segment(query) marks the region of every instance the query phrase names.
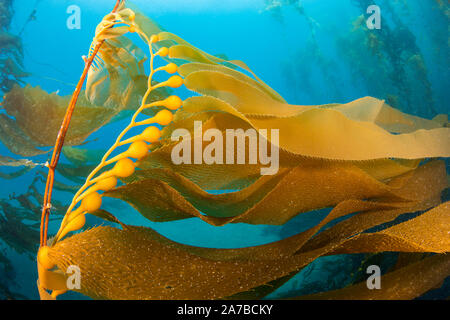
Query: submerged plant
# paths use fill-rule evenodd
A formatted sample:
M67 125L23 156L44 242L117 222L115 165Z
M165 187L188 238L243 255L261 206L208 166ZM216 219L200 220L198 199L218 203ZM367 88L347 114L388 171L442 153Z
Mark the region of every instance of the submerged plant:
M67 291L67 267L77 265L82 273L81 287L74 289L90 297L104 299L185 299L264 298L317 258L330 255L392 251L397 252L428 252L436 255L408 263L384 276L383 288L375 294L361 284L313 296L317 298L414 298L435 287L450 274L449 241L449 202L441 203L441 192L448 187L445 162L433 158L448 157L450 153L449 132L445 115L429 120L405 114L374 98L367 97L349 103L314 106L290 106L281 96L261 80L241 61L231 61L207 54L173 34L163 31L144 15L118 1L113 11L100 23L81 78L63 121L51 161L43 202L39 251L37 259L39 276L38 287L42 299L53 299ZM328 207L333 209L315 226L285 239L264 245L235 249L221 249L190 246L169 240L149 228L126 225L100 207L104 196L123 199L152 221L169 221L195 217L215 226L237 223L281 225L302 213ZM128 126L120 133L112 147L102 156L98 165L92 165L92 159L98 159L98 152L63 150L75 166L85 165L88 176L69 204L57 235L48 240L49 213L54 205L51 199L55 170L71 170L57 166L65 139L80 141L87 136L88 126L79 125L84 132L70 136L67 129L86 75L87 79L86 101L106 107L117 106L135 111ZM261 164L226 164L225 155L217 156L214 164L173 164L171 155L178 142L170 138L177 128L185 128L191 134L180 137L186 145L193 143L194 121L201 121L204 129L215 129L218 134L234 128L259 129L259 138L269 146L279 149L279 171L274 175L260 176ZM67 236L84 227L87 213L121 225L97 227ZM147 60L144 53L126 37L126 33L137 33L148 47L150 73L145 75L143 65ZM164 87L177 88L182 85L199 95L183 100L165 90L161 96L151 94ZM394 220L404 213L425 211L417 217L374 231L370 229ZM160 72L179 73L160 83L153 82L154 73ZM15 126L25 133L31 128L19 117ZM211 145L202 145L202 153L207 148L218 150L223 141L216 140ZM267 134L268 130L281 128L278 141ZM235 189L233 193L209 194L206 190ZM168 64L156 68L157 57L163 58ZM130 136L131 129L141 129L138 135ZM413 287L408 287L412 275L416 278ZM34 188L28 193L40 197ZM331 227L325 228L338 219L342 219Z
M362 15L356 18L350 31L340 37L336 41L339 53L351 68L355 82L363 81L366 85L367 91L370 95L386 99L395 107L405 111L407 110L414 113L429 116L437 114L427 70L423 54L417 44L416 38L407 24L402 21L397 14L396 10L390 1L380 0L376 2L364 0L355 0L351 2L363 12L371 5L377 4L384 8L384 22L382 28L378 30L369 30L366 25L366 18ZM406 4L402 3L402 8L407 8Z

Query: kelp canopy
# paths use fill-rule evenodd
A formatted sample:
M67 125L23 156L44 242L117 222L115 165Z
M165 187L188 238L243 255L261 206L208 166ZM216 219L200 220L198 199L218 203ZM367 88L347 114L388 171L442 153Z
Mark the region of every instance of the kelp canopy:
M38 256L40 298L51 299L66 291L67 267L77 265L82 273L81 287L75 290L93 298L104 299L254 299L266 296L319 257L343 254L388 252L427 253L422 260L409 259L384 277L382 289L373 294L363 283L313 296L291 298L411 299L419 296L440 284L450 273L450 239L449 202L441 203L441 193L449 187L444 159L450 156L450 130L446 116L441 115L430 120L402 113L377 98L366 97L348 103L313 106L291 105L260 79L242 61L229 61L203 52L174 34L163 31L144 15L122 3L117 12L106 16L97 29L95 41L105 40L89 73L85 95L79 102L67 143L78 145L90 134L125 110L136 111L129 125L100 161L99 152L67 147L64 152L75 166L85 165L87 179L69 206L58 233L48 246L40 248ZM114 215L101 209L102 196L125 200L147 219L160 222L196 218L215 226L236 223L280 225L301 214L323 208L332 208L321 222L307 230L282 240L264 245L232 249L205 248L185 245L166 238L149 228L126 225L117 220ZM171 136L176 129L184 128L191 134L181 137L186 144L194 143L194 121L201 121L204 130L215 129L219 134L231 129L256 129L269 150L279 149L279 169L274 175L260 175L262 164L226 164L225 157L212 164L174 164L170 157L177 143ZM42 93L39 88L16 87L5 98L5 110L15 118L6 128L13 129L34 148L49 145L56 133L67 99ZM83 228L87 212L118 225L98 227L64 238L65 234ZM38 117L49 110L56 115L38 141L30 117ZM128 32L136 32L148 46L149 56L126 36ZM182 84L195 96L182 101L170 93ZM179 73L160 83L153 82L153 74L160 71ZM128 130L140 126L143 132L136 136L125 136ZM168 64L156 69L156 56L163 58ZM109 157L118 148L129 145L128 151ZM279 140L267 134L270 129L279 129ZM234 189L232 193L212 194L207 191ZM423 212L410 219L404 219L404 213ZM150 62L150 74L146 74L144 65ZM410 286L412 274L416 275L414 285ZM202 153L210 145L202 144Z

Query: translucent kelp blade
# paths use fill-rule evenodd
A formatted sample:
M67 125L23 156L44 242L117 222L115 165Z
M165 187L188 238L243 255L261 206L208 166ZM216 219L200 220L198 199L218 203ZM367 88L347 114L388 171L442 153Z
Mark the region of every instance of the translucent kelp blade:
M246 121L256 130L266 129L269 133L271 129L279 130L279 147L291 153L305 156L338 160L365 160L387 158L416 159L431 157L446 157L450 155L450 128L439 128L427 130L418 130L411 133L399 134L392 134L376 125L370 122L356 121L348 118L339 111L328 108L312 107L302 113L288 117L274 117L246 116L235 109L229 104L216 98L210 97L194 97L184 103L184 108L195 108L199 111L211 109L232 114L241 119ZM198 73L192 73L190 77Z
M169 58L175 59L179 59L194 63L198 65L203 64L204 66L208 65L212 67L218 64L226 65L232 68L236 68L239 67L252 74L257 81L259 86L267 93L276 100L282 102L286 101L275 91L260 79L244 62L237 60L225 60L219 57L211 55L197 48L178 36L168 32L162 32L158 34L160 41L169 47ZM187 76L187 70L183 68L180 72L183 76Z
M183 141L191 145L192 151L194 142L193 125L195 120L203 121L203 131L213 128L219 130L225 138L227 129L239 129L246 130L252 127L247 122L240 120L229 114L215 112L209 113L195 113L190 117L183 118L183 114L191 115L189 113L177 112L173 124L168 125L162 132L164 138L153 149L146 159L140 161L138 165L140 169L166 168L180 174L193 182L203 189L209 190L214 189L241 189L249 186L259 178L261 169L268 166L260 164L215 164L207 165L187 164L174 165L172 159L172 153L179 142L173 141L169 138L172 132L178 128L185 128L191 132L191 138L183 137ZM385 159L352 162L377 180L384 180L397 176L415 169L421 160L404 161ZM279 151L279 168L291 168L304 165L306 166L319 165L322 161L326 167L331 160L312 159L290 153L284 150ZM208 145L203 143L202 155ZM140 175L141 178L153 178L148 175ZM223 150L227 150L224 138L223 145ZM237 154L237 143L233 152ZM247 147L245 157L249 159ZM268 151L273 147L269 144ZM187 107L191 106L188 102Z
M34 141L20 129L15 121L4 114L0 114L0 141L13 153L21 156L30 157L38 155L47 153L49 151L44 151L37 148L36 142Z
M305 108L301 106L295 108L291 106L275 100L261 90L245 79L239 79L225 70L217 71L196 71L188 74L185 78L185 86L189 89L200 94L217 98L227 102L235 108L239 112L244 114L284 115L297 114ZM183 73L183 65L179 68Z
M450 232L450 202L447 202L415 218L376 233L368 233L357 235L347 242L344 247L337 248L333 253L336 254L344 253L375 252L381 247L391 246L389 251L416 252L432 252L443 253L450 252L450 237L448 236ZM420 234L420 242L416 237Z
M129 108L137 108L140 99L145 91L147 78L144 71L143 64L147 58L142 50L135 45L131 40L124 36L113 39L106 40L100 49L98 55L102 62L95 67L91 67L88 74L86 86L86 96L91 103L121 110Z
M39 146L50 146L54 145L60 127L70 98L69 96L62 97L55 94L49 94L38 87L27 86L23 88L16 86L9 92L5 96L3 104L5 109L9 115L15 118L14 124L24 132L28 138L26 138ZM107 123L118 111L103 107L94 106L81 97L80 97L73 115L70 127L65 140L65 145L74 145L82 143L89 135ZM27 144L25 143L17 148L25 148Z
M441 286L443 280L450 275L450 255L446 254L438 254L394 271L382 276L380 280L382 284L380 289L374 290L368 289L366 281L343 289L299 297L296 299L315 300L409 300L414 299L422 295L428 291Z
M179 72L183 77L187 77L191 73L199 71L209 71L220 72L224 74L232 76L232 77L259 89L276 101L278 102L285 103L284 99L275 91L264 83L261 80L257 81L238 71L228 67L221 65L214 65L202 63L188 63L179 67ZM276 112L281 112L281 110L276 110ZM268 111L273 112L272 109ZM261 112L265 112L262 109Z
M174 130L181 128L188 129L192 138L194 135L194 121L202 121L202 128L204 132L210 129L217 129L221 131L223 137L226 137L226 129L232 129L236 130L241 129L245 131L252 128L246 117L242 114L229 108L221 102L217 102L214 98L208 97L194 97L187 99L184 103L183 108L177 111L174 117L174 121L163 129L161 142L162 148L167 148L177 143L171 142L171 136ZM356 165L371 173L374 176L381 180L389 178L415 168L419 164L420 159L411 160L399 159L394 160L382 159L362 161L353 161ZM292 167L304 162L306 158L300 155L296 155L283 149L279 150L279 159L281 167ZM153 150L159 152L159 147L155 147ZM172 170L177 171L176 165ZM205 147L205 142L202 146Z
M183 46L188 47L195 51L195 53L202 56L206 59L208 59L209 63L220 63L224 62L224 60L218 57L209 54L197 48L186 41L180 37L172 33L168 32L162 32L158 34L158 36L160 41L165 41L169 40L173 42Z
M336 110L344 114L347 118L357 121L372 123L389 132L398 133L407 133L423 129L427 130L445 127L448 122L447 116L441 115L430 120L403 113L389 106L382 100L370 97L361 98L346 104L335 104L312 106L299 106L270 101L272 99L267 94L263 95L261 91L256 89L264 89L257 82L237 71L221 66L196 63L191 63L180 66L180 73L187 77L186 82L188 87L195 91L227 101L240 113L248 117L258 115L262 117L273 116L284 117L293 116L312 109L323 108ZM215 110L212 102L209 111ZM201 104L196 98L195 102Z
M382 183L355 166L344 163L332 163L297 167L290 170L284 170L273 176L263 177L249 187L238 192L217 195L209 194L188 180L167 170L155 170L138 173L137 180L105 193L105 196L118 198L128 202L147 218L153 221L168 221L193 217L197 217L213 225L222 225L228 223L272 224L277 225L283 224L296 215L300 213L335 205L345 200L354 199L389 199L393 202L403 202L403 206L408 207L413 205L407 201L420 201L437 196L447 185L444 162L436 161L418 168L413 173L402 176L392 181L391 185ZM139 175L145 175L152 178L139 179ZM432 186L424 185L425 180Z
M125 36L121 36L116 38L105 41L98 54L102 62L89 70L86 88L86 96L91 103L108 107L120 110L134 110L138 108L141 99L147 88L147 77L143 65L147 58L144 52ZM163 88L159 88L151 93L148 100L150 102L160 100L164 100L170 93Z
M440 192L438 192L435 196L416 203L413 207L393 209L375 210L370 210L366 212L361 212L345 220L338 223L332 227L321 232L314 237L308 240L300 250L300 252L306 252L326 246L330 243L338 243L351 238L368 229L393 221L403 214L409 212L414 212L426 210L438 205L441 203ZM409 246L404 246L403 251L408 252ZM393 246L391 246L387 251L394 251Z
M446 115L440 115L430 120L404 113L387 105L384 100L380 100L372 97L365 97L346 104L338 104L331 107L333 109L341 112L347 117L359 121L367 121L373 123L390 132L399 133L404 133L413 132L417 130L423 129L427 130L444 127L448 122Z
M431 129L443 127L447 122L444 117L437 117L433 120L429 120L403 113L385 104L384 101L369 97L362 98L346 104L333 104L317 106L299 106L291 105L277 101L270 101L271 96L265 90L256 90L254 84L249 81L246 76L237 71L224 67L198 63L193 63L180 66L180 73L186 77L186 86L190 89L205 95L209 95L226 101L242 113L250 115L278 116L282 117L295 115L313 108L327 108L336 110L341 112L347 117L354 120L374 123L388 131L402 133L412 132L421 129ZM257 89L265 89L261 87Z
M180 59L189 61L193 61L208 64L217 64L217 63L207 58L207 57L197 50L196 50L190 46L178 44L179 45L174 45L170 47L169 52L169 58L176 59Z
M263 285L292 274L320 256L331 253L336 246L344 247L351 239L341 239L337 242L332 242L317 250L303 253L285 255L281 250L273 250L274 246L284 248L297 246L306 240L293 237L263 246L238 249L210 249L181 245L159 235L149 228L125 226L124 230L107 227L95 228L78 234L59 242L49 250L49 258L62 270L66 270L69 265L77 265L84 271L83 284L80 292L94 298L107 299L214 299L228 297ZM428 238L423 232L418 233L414 230L405 229L400 238L414 239L414 243L426 242ZM394 248L403 250L408 247L400 247L388 242L379 244L376 251L388 251ZM433 247L431 251L438 250L449 250L445 247ZM262 251L266 251L267 259L261 259ZM441 225L438 227L440 234L445 226ZM256 257L253 252L260 252Z

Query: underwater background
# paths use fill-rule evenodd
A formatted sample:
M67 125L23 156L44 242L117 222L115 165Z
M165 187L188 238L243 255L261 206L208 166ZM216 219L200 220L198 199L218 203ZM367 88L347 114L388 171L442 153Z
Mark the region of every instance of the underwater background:
M444 0L302 0L231 0L227 1L135 0L135 4L148 16L164 28L209 53L243 61L262 79L291 104L305 105L312 104L344 103L366 96L376 97L405 112L427 118L449 113L450 99L449 2ZM43 90L64 95L71 94L83 68L82 55L86 55L97 25L104 15L111 10L114 1L54 0L0 0L0 58L2 70L0 77L2 94L8 92L14 84L40 86ZM38 166L32 168L1 166L0 171L0 299L39 299L36 283L37 274L35 257L39 242L40 203L29 199L30 190L44 190L46 168ZM124 223L151 227L170 239L190 245L224 248L244 247L268 243L294 235L318 223L331 209L326 209L297 216L282 226L236 224L214 227L198 219L190 219L161 223L150 222L123 201L107 198L104 207L111 210ZM364 279L364 265L379 264L384 274L395 262L396 253L339 255L317 259L267 298L295 296L340 288ZM88 149L105 149L111 145L117 135L127 123L126 119L111 123L90 135ZM380 30L370 30L365 26L368 15L365 10L374 3L381 8L382 25ZM81 29L71 29L66 26L69 5L78 5L81 10ZM441 299L450 296L450 282L448 278L441 288L429 292L421 299ZM70 202L75 190L54 191L54 205ZM17 159L22 158L0 143L0 156ZM61 216L50 222L50 234L56 233ZM76 186L75 182L57 174L57 180L68 186ZM32 158L34 162L45 163L50 155L46 154ZM89 226L106 223L95 217L88 217ZM83 299L81 295L68 293L62 299ZM17 218L15 212L27 212L25 219ZM68 163L63 155L61 162Z

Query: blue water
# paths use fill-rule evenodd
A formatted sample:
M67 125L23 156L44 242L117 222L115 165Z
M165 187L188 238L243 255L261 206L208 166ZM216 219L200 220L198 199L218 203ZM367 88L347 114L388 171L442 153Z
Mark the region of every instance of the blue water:
M356 80L348 61L337 48L336 39L346 38L354 20L365 12L351 0L301 0L306 16L302 15L291 5L284 4L280 15L265 10L266 1L253 0L225 1L211 0L193 1L171 0L135 0L134 4L168 31L176 34L210 54L225 54L230 59L244 60L257 75L278 92L291 104L307 104L344 103L371 94L372 87L385 81L383 76ZM98 22L112 9L114 0L55 0L16 0L10 33L18 34L31 12L36 7L36 19L27 24L22 35L25 70L32 74L25 81L33 86L38 85L48 92L58 91L61 95L71 94L83 68L82 55L86 55ZM123 222L149 226L173 240L194 245L224 248L249 246L271 242L305 230L319 221L327 211L306 214L294 219L284 226L252 226L241 224L214 227L195 219L166 223L151 223L124 202L108 199L105 208L113 210ZM403 111L427 117L449 112L450 94L448 33L448 20L442 18L437 9L433 9L434 1L410 0L394 5L395 15L414 37L416 44L424 58L427 72L426 76L432 90L433 108L415 108ZM324 284L319 279L331 277L338 287L349 280L345 269L353 267L354 260L339 256L319 259L272 296L276 297L286 291L313 288ZM9 289L31 299L37 299L35 262L26 255L19 254L0 241L0 246L15 268L11 280L0 267L0 280L8 285ZM89 146L108 147L126 124L125 120L111 124L92 135L88 140L100 139ZM34 176L32 172L19 178L2 182L0 197L7 198L11 193L22 194ZM67 7L75 4L81 8L81 30L70 30L66 27ZM312 37L311 18L314 22L315 42L319 46L321 57L329 63L325 69L313 58L314 54L307 49ZM55 199L68 202L71 198L71 193L55 191ZM0 155L17 157L0 144ZM343 272L327 271L331 262L340 267ZM391 13L382 11L383 23L389 23ZM37 162L46 162L47 156L35 157ZM52 223L50 233L55 231L57 225ZM65 178L58 176L59 181L69 183ZM101 223L94 218L89 218L91 223ZM9 168L1 168L2 172L11 172ZM383 9L383 1L375 1Z

